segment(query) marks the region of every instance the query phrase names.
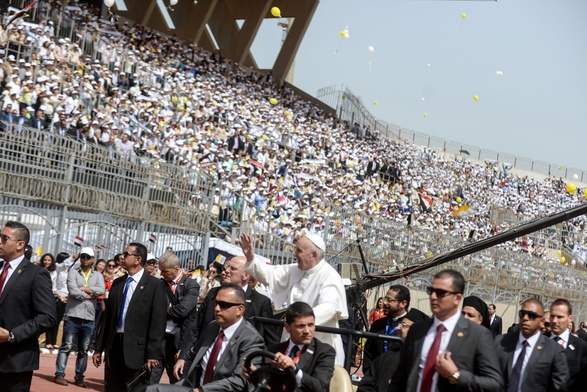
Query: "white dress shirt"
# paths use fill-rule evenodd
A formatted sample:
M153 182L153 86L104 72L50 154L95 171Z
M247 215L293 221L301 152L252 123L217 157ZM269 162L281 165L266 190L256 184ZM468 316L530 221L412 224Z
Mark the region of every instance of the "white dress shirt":
M223 330L224 334L221 348L218 354L217 360L221 357L225 349L232 338L236 330L244 320L242 318L234 324L225 329L220 329L218 333ZM204 385L204 379L208 362L212 351L216 342L217 338L210 346L204 355L202 359L202 374L200 380L200 385Z

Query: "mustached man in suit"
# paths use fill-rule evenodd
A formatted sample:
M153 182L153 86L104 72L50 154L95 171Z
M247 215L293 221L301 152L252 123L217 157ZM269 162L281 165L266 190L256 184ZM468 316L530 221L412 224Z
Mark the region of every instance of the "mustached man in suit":
M95 366L99 367L102 362L102 352L105 352L105 392L135 392L144 391L149 382L151 371L158 365L162 355L161 350L167 318L167 303L163 283L158 279L148 274L144 269L148 253L146 247L139 243L129 243L120 259L121 266L128 272L113 282L96 340L95 349L92 359Z
M539 300L532 298L523 302L519 314L519 331L508 333L497 337L495 343L497 349L501 373L504 379L506 392L550 392L563 391L568 379L569 372L562 347L541 333L541 325L544 313L543 305Z
M10 392L29 391L32 379L33 370L39 369L39 346L37 336L52 327L56 321L56 310L51 285L51 279L47 270L31 263L24 255L24 250L30 239L30 232L26 226L18 222L7 221L0 234L0 292L0 390Z
M280 368L293 370L296 380L296 392L321 392L328 391L333 372L336 353L331 346L314 338L315 326L315 319L313 309L305 302L296 302L288 307L285 316L285 328L291 337L284 342L268 347L268 351L276 354L270 364ZM247 371L243 366L243 377L250 379ZM251 365L251 371L256 370L255 366Z
M557 299L551 304L550 311L550 322L551 332L549 337L563 347L569 370L569 380L565 389L568 392L573 392L584 391L587 387L587 342L578 337L571 334L569 328L570 323L573 321L572 307L568 300L562 299Z
M206 326L195 346L187 353L186 360L179 359L174 367L175 377L185 377L174 385L152 385L147 388L147 392L195 392L246 391L247 384L241 373L241 368L247 354L264 348L263 339L254 327L244 319L245 294L241 287L237 285L230 284L222 286L219 290L214 301L215 320Z
M484 327L464 318L459 310L465 286L465 280L459 272L452 270L443 270L435 275L431 286L427 289L431 309L434 316L431 320L417 322L411 327L401 351L398 367L392 378L390 389L394 391L421 392L439 391L439 392L464 390L502 392L502 382L496 352L490 331Z

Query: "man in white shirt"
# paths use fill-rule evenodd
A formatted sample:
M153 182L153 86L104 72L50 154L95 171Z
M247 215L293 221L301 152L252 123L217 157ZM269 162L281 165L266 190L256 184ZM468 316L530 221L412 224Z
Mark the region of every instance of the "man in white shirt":
M300 301L308 303L314 310L317 325L333 327L338 327L340 320L348 319L348 310L345 290L340 275L324 259L326 247L324 241L318 235L308 234L297 241L294 253L297 263L286 265L269 265L255 257L252 238L243 233L239 243L247 259L247 269L252 277L269 287L275 306L288 305ZM340 335L321 333L316 333L316 338L334 347L336 351L336 365L344 366L345 357L342 342ZM282 340L286 340L288 336L285 331Z

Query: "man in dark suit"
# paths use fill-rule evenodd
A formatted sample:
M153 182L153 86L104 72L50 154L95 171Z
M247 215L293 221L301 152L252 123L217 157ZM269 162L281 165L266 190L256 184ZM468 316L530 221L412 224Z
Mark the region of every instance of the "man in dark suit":
M384 299L384 311L387 317L375 321L371 326L369 332L385 335L397 335L396 330L399 325L407 313L410 303L410 292L408 288L402 285L391 285ZM400 347L389 347L395 344L387 341L383 341L379 339L368 339L365 345L364 353L363 366L364 372L368 371L373 361L380 355L389 351L397 350Z
M214 301L215 315L215 320L206 327L196 345L189 350L186 361L179 359L174 368L177 377L185 376L177 385L152 385L147 388L147 392L201 392L246 391L246 381L242 375L241 370L245 357L251 352L263 349L263 339L252 325L244 320L245 294L241 287L237 285L229 284L220 288Z
M443 270L435 275L432 284L428 289L431 310L434 315L433 319L416 323L411 327L405 342L400 352L400 358L397 369L392 378L390 391L429 392L433 388L439 392L468 390L502 392L502 380L494 344L489 330L464 318L459 310L465 286L464 278L459 272L452 270Z
M569 328L570 323L573 321L572 308L571 304L566 299L557 299L550 305L550 322L551 330L550 339L556 342L563 348L569 370L569 379L564 390L568 392L584 391L587 386L587 342L571 334Z
M502 335L502 318L497 315L496 312L496 307L493 303L488 306L490 321L490 330L494 338L498 335Z
M159 258L159 269L163 280L169 306L167 308L167 321L162 349L163 359L156 368L152 371L150 380L152 384L156 384L160 381L163 370L165 368L171 384L180 381L173 375L173 367L175 364L175 356L179 349L179 344L183 336L187 333L189 325L189 320L196 315L199 291L199 284L184 273L180 266L180 261L177 255L170 252L166 252Z
M30 239L30 232L26 226L18 222L7 221L0 234L0 302L0 379L2 391L12 392L29 391L34 370L39 369L39 346L37 338L40 334L52 327L56 321L56 312L51 285L51 279L47 270L31 263L24 255L24 250Z
M562 347L541 333L541 324L544 312L542 303L536 299L529 299L523 302L519 314L519 332L513 332L498 336L495 342L498 355L500 368L505 384L504 391L511 392L549 392L563 391L568 378L568 369Z
M114 281L110 291L106 309L103 314L92 360L95 366L100 367L102 360L102 352L105 352L105 392L136 391L144 391L149 382L149 373L159 363L167 316L166 310L167 306L164 287L161 281L145 272L144 265L147 259L147 248L139 243L129 243L121 257L121 265L128 273Z
M391 350L377 357L361 380L357 392L387 392L391 378L397 367L399 360L399 346L397 349ZM416 322L430 318L418 309L412 308L405 316L398 326L398 331L402 339L405 341L410 328Z
M331 379L334 371L335 351L331 346L314 338L315 326L315 319L313 309L306 302L295 302L289 306L285 314L285 321L284 326L290 336L289 340L268 347L268 351L276 354L270 364L281 369L290 369L294 372L296 379L296 392L307 391L323 392L328 391ZM248 381L249 377L247 369L243 369L243 375ZM251 364L251 371L256 371L255 366Z
M271 302L269 298L247 286L251 276L245 271L246 257L242 256L236 256L225 262L222 272L221 281L222 285L235 284L241 287L245 292L245 304L244 319L250 319L256 316L269 318L273 317ZM200 332L215 318L215 312L214 301L218 292L221 287L215 287L210 290L202 303L197 314L190 323L187 334L182 341L180 345L181 352L179 358L184 359L188 351L195 343L198 340ZM255 326L262 335L267 346L278 343L279 339L277 332L273 326L264 326L260 323Z
M234 134L228 138L228 151L233 152L234 156L238 156L239 151L244 151L245 147L245 138L240 135L240 126L236 127L235 125L234 130Z

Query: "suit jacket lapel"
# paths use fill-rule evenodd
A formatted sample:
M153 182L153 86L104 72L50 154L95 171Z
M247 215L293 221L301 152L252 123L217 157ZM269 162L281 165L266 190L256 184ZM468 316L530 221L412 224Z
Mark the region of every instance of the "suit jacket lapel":
M469 332L469 327L465 318L462 315L458 320L454 330L452 334L447 347L447 351L452 352L459 352L460 347L462 342L465 337Z
M247 318L254 316L253 314L249 314L253 312L252 301L253 291L254 290L249 287L246 292L245 306L244 317Z
M219 369L223 364L224 361L228 356L233 355L232 350L233 347L236 343L242 334L245 327L246 320L243 318L241 323L236 330L227 345L222 354L218 359L215 369Z
M423 344L427 333L433 323L433 318L422 322L422 328L418 330L416 335L414 336L413 351L413 363L419 363L421 355ZM410 371L408 377L408 384L410 384L410 379L415 377L415 383L417 383L419 370L418 366L414 366Z
M186 377L190 382L192 386L200 385L199 384L198 376L202 374L197 371L200 366L202 359L212 343L214 342L218 335L220 328L218 324L214 323L209 325L204 331L204 334L201 339L201 344L198 350ZM202 373L204 370L202 368Z
M8 294L14 284L21 276L23 271L27 268L30 263L28 259L24 258L18 265L12 273L10 277L6 283L4 288L2 292L4 294ZM3 295L0 299L0 305L2 304L7 295Z
M316 346L315 339L313 339L311 343L306 347L299 360L298 364L298 368L303 369L305 365L311 361L315 352Z
M135 289L131 298L126 314L128 315L129 313L136 303L144 290L145 286L147 286L148 282L148 272L144 271L142 276Z
M507 368L506 370L507 376L508 381L509 379L514 366L513 361L514 357L516 348L518 343L519 335L516 334L511 336L513 337L508 341L503 343L506 347L507 353Z
M534 365L542 353L543 350L545 345L545 340L548 339L548 338L541 334L534 348L531 353L531 355L525 368L526 369L531 369ZM524 382L527 374L530 372L526 371L525 370L523 377L522 382Z

